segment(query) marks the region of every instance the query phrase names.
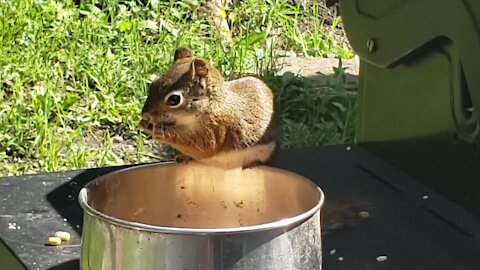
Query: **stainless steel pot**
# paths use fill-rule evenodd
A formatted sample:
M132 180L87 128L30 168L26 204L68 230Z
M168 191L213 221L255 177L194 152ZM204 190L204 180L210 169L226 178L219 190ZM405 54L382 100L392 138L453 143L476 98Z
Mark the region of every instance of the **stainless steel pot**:
M195 163L183 165L168 163L133 167L107 174L91 182L80 191L79 200L84 212L81 263L81 269L98 270L104 269L129 270L154 269L189 270L248 269L321 269L322 256L321 245L320 211L324 198L321 189L307 179L287 171L263 166L244 170L224 170Z

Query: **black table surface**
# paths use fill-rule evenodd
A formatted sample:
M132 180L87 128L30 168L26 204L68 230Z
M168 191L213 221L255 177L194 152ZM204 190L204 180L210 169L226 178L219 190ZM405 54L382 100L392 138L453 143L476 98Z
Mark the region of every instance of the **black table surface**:
M323 235L323 269L349 269L387 269L391 270L422 269L430 270L447 269L480 269L480 218L470 213L358 146L339 145L297 150L280 151L276 166L298 173L316 182L325 192L326 200L356 198L369 202L372 206L369 219L356 226L345 228ZM0 238L28 269L78 269L79 265L81 232L83 213L77 201L78 192L86 183L103 174L126 167L123 166L43 174L0 178ZM72 236L72 240L59 246L46 246L48 236L59 230L69 231ZM385 261L377 261L377 256L387 256Z

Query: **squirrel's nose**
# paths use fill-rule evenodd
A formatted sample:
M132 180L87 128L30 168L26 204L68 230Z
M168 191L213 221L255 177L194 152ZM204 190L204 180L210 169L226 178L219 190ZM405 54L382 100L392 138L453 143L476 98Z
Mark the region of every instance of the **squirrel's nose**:
M158 115L158 112L156 111L151 111L147 112L143 112L142 115L142 119L149 122L154 122L154 121Z

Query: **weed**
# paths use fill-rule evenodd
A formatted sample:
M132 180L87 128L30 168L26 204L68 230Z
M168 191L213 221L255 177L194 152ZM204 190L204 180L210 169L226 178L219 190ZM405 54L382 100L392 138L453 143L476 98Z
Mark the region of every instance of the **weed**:
M349 91L342 89L335 85L335 88L330 86L322 89L317 89L313 87L308 79L296 76L292 73L288 72L281 76L275 76L271 74L265 75L264 79L275 92L279 106L283 140L282 145L283 148L295 148L328 144L337 144L349 142L353 141L354 131L354 125L356 117L356 91Z

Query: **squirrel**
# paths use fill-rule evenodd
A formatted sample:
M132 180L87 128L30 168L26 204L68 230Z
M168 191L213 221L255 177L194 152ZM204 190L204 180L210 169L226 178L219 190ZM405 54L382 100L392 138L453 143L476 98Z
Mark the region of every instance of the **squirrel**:
M149 93L142 110L142 119L138 126L156 140L169 145L182 153L175 160L181 164L194 160L198 162L227 169L239 168L243 169L272 164L279 142L279 130L274 96L270 88L262 81L254 77L246 77L231 81L225 81L219 71L202 58L195 57L190 49L182 46L176 49L172 66L150 85ZM368 212L360 210L364 206L360 203L332 201L327 203L322 210L322 232L327 233L351 225L357 224L360 220L368 218Z
M270 88L260 79L253 77L246 77L231 81L225 81L219 71L202 58L195 57L190 49L182 46L176 49L172 66L150 85L149 94L142 110L142 119L139 127L151 135L157 141L170 145L182 154L175 159L180 163L193 160L203 163L229 169L241 167L245 169L268 163L276 150L278 142L278 127L276 118L274 96Z

